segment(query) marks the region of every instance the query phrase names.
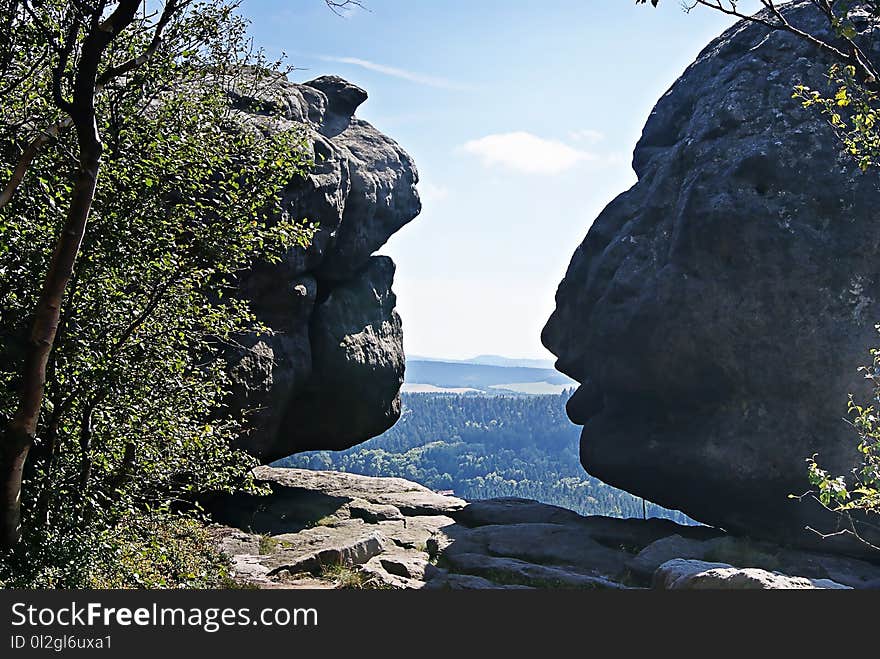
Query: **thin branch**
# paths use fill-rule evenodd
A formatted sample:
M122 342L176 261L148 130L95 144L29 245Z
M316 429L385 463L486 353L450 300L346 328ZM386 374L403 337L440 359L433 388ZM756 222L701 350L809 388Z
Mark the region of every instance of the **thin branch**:
M345 16L345 10L351 8L358 8L365 11L369 11L360 0L325 0L326 5L338 16Z
M745 14L738 9L736 0L691 0L689 4L684 4L684 11L689 12L699 6L711 9L732 17L755 24L761 25L771 31L778 31L790 33L844 62L855 67L868 83L872 84L880 80L880 75L870 59L854 39L838 33L838 37L845 43L848 52L792 24L785 15L783 9L773 0L760 0L764 10L754 15ZM828 0L812 0L812 4L825 15L832 28L836 28L838 19L833 12L833 3ZM659 0L650 0L652 5L657 6ZM635 0L640 4L645 4L648 0Z
M174 16L190 4L190 0L168 0L156 25L151 42L143 53L117 66L110 66L98 79L98 84L102 86L116 78L132 71L148 62L162 44L162 32Z
M0 194L0 209L7 205L22 182L33 161L43 147L58 137L61 132L72 125L72 119L68 116L36 136L27 146L18 162L9 181L4 189Z

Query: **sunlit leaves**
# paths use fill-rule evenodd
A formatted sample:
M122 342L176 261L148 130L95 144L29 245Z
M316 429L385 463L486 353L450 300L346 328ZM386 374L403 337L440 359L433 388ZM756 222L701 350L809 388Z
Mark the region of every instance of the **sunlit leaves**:
M62 313L61 325L49 368L46 396L26 501L26 541L11 560L0 559L0 580L8 580L10 571L22 584L82 585L142 554L158 561L172 554L121 546L122 536L106 531L128 518L157 519L200 492L253 487L248 474L255 461L231 446L244 420L224 407L230 383L224 359L243 331L266 331L237 292L240 274L259 260L278 261L286 252L307 246L315 228L304 218L287 216L279 204L286 185L309 169L312 150L303 129L280 115L281 103L263 108L259 121L234 108L229 90L236 89L268 97L282 71L250 46L244 23L225 2L198 3L170 26L152 64L103 88L98 99L99 129L106 146L91 218ZM71 134L64 134L37 159L12 202L0 210L0 385L0 415L13 410L21 342L70 196L75 160ZM109 64L118 64L144 47L143 37L134 29L129 40L115 41ZM10 171L21 147L10 134L0 132L0 173ZM115 573L112 584L149 585L148 570L135 571L136 558L127 573ZM0 99L8 116L23 116L31 107L23 94ZM52 427L57 447L50 474L40 457ZM48 493L53 503L47 514L40 510L40 497ZM84 428L92 429L89 447L83 447ZM82 483L83 462L89 462L88 478ZM61 563L82 564L80 568L59 568Z
M843 514L857 512L870 515L880 515L880 417L877 410L880 403L880 350L875 349L871 351L873 362L871 366L862 367L861 371L874 387L873 405L859 405L850 397L848 409L852 425L859 437L858 450L860 462L847 479L843 476L833 476L819 465L817 455L808 460L808 476L820 502L831 510Z
M827 96L820 92L802 85L795 88L794 95L807 108L816 108L828 121L839 137L847 154L854 158L863 172L880 163L880 133L877 129L878 114L880 116L880 98L876 92L859 81L854 67L834 65L830 70L829 79L833 90L832 94Z

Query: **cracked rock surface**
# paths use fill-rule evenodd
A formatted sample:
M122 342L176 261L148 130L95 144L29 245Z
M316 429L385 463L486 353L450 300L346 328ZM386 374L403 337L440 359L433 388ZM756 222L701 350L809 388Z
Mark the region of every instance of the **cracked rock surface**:
M400 478L376 478L344 473L259 467L255 475L270 486L273 494L263 497L235 495L215 500L210 507L218 523L212 531L220 548L231 558L236 580L244 586L260 588L518 589L531 588L597 589L658 588L880 588L880 567L860 560L790 549L734 538L707 526L682 526L669 521L586 517L562 508L523 499L499 499L471 502L438 493Z

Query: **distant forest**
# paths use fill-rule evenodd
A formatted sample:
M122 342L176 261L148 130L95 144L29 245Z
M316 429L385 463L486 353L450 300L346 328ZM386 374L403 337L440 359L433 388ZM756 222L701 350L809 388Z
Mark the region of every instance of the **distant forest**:
M469 500L499 497L518 497L532 499L568 508L583 514L597 514L624 517L642 517L642 500L589 476L580 465L578 446L581 427L571 424L564 411L571 390L559 395L499 396L416 393L403 395L404 410L400 421L383 435L346 451L338 452L321 451L298 454L277 462L279 466L341 471L365 475L402 477L422 484L434 490L453 490L456 495ZM681 523L693 523L684 514L647 503L648 516L670 518Z

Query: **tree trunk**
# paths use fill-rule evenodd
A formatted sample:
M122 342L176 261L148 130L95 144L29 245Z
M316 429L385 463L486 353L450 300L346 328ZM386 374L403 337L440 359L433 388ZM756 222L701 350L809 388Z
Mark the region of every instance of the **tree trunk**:
M134 19L143 0L119 0L115 10L102 20L103 4L96 10L90 8L91 25L82 41L75 67L72 101L63 100L57 77L53 82L59 85L56 104L69 115L76 132L79 151L79 165L70 207L47 274L35 312L32 329L26 349L24 368L20 384L19 406L0 439L0 548L9 548L18 542L21 536L21 496L24 467L35 439L45 387L47 364L58 329L61 307L85 231L95 193L101 160L102 148L96 121L96 94L99 88L98 73L105 49ZM151 48L157 47L162 28L179 9L177 0L168 0L158 23ZM143 61L136 59L106 72L100 84L141 65ZM59 58L62 74L76 43L75 39L63 45Z
M21 382L19 405L13 418L6 428L0 449L0 542L6 549L17 543L21 535L21 494L24 465L35 438L45 386L47 362L57 333L63 299L85 231L96 187L102 149L93 115L86 121L77 122L77 132L80 151L80 163L70 207L47 274L35 313L32 329L26 349L25 364Z

